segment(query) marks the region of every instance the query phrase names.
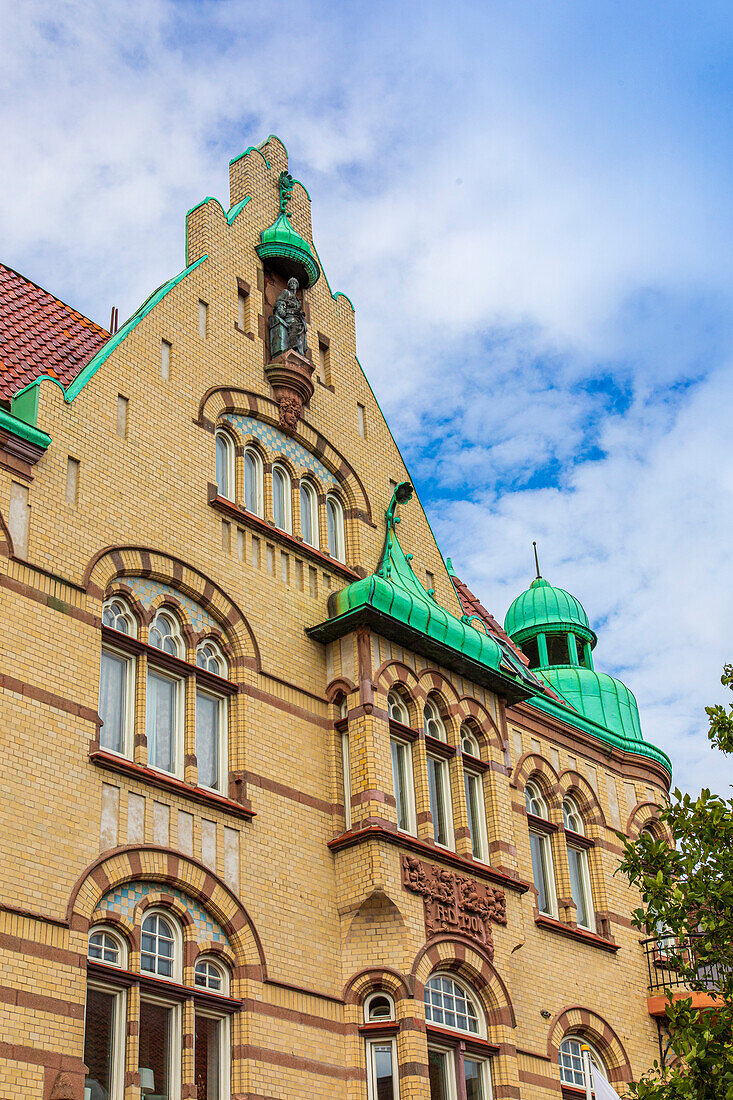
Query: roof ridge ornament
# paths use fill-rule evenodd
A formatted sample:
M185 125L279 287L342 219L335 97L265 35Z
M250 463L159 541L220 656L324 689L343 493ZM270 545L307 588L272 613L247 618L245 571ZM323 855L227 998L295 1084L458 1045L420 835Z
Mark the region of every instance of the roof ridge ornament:
M280 213L285 215L289 220L290 216L286 208L291 198L295 180L287 171L284 170L280 173L278 181L280 193L279 205Z
M393 491L391 499L385 514L386 525L385 542L381 557L375 573L389 580L394 564L393 553L396 546L402 549L396 535L396 524L400 523L401 519L396 513L397 505L408 502L412 498L414 491L413 487L409 480L396 485ZM408 566L412 570L410 562L412 555L406 555L402 552Z

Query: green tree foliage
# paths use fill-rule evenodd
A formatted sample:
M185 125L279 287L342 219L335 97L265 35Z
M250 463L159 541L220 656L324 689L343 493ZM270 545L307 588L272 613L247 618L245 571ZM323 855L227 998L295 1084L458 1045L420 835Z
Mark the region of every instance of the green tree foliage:
M639 889L644 906L634 911L634 924L648 936L655 936L667 972L672 971L687 990L710 993L713 986L720 1000L713 1009L693 1009L691 996L674 1001L668 991L669 1051L663 1068L656 1061L652 1070L631 1087L631 1094L642 1100L733 1100L733 799L725 800L704 788L696 799L675 789L670 802L660 813L661 824L668 832L668 839L656 839L644 832L635 843L624 840L624 856L619 870ZM710 723L708 735L712 744L726 754L733 753L733 708L720 705L706 708ZM721 681L733 691L733 665L726 665Z

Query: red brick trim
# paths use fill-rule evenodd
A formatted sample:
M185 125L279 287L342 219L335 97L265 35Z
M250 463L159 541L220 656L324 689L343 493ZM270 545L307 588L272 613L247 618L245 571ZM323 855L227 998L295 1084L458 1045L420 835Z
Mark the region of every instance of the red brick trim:
M40 1012L80 1019L84 1019L84 1004L71 1002L67 999L62 1000L57 998L29 992L10 986L0 985L0 1003L7 1004Z
M300 1025L341 1035L348 1034L348 1025L342 1022L336 1021L310 1013L246 997L242 1002L242 1006L246 1011L275 1019L286 1020Z
M530 889L530 884L518 878L511 877L471 858L457 855L449 850L421 840L403 833L391 832L380 823L344 833L328 842L328 847L336 852L376 837L396 846L420 853L468 872L476 877L490 880L521 894Z
M0 933L0 948L10 951L36 957L62 965L82 970L86 968L86 958L85 954L40 943L30 939L11 935L6 933Z
M252 1060L299 1071L303 1073L309 1073L341 1080L365 1080L365 1072L360 1069L353 1069L316 1060L299 1057L291 1054L249 1044L245 1044L232 1047L232 1057L236 1060Z
M240 693L258 699L274 707L326 730L332 729L333 724L331 719L318 716L304 708L287 702L272 694L252 685L240 684ZM302 690L292 684L296 691Z
M0 1041L0 1058L37 1065L72 1073L84 1073L86 1069L82 1059L27 1045L16 1044Z
M89 752L89 760L93 765L107 769L188 799L211 809L216 809L229 815L251 820L256 814L249 802L241 803L202 788L191 785L173 776L167 775L102 749L94 749Z
M102 724L97 712L76 702L57 695L37 686L29 684L4 674L0 674L0 688L19 694L52 707L94 723L98 727Z
M323 813L332 814L338 810L339 806L305 793L294 788L250 771L245 771L243 775L248 786L255 786L304 805Z

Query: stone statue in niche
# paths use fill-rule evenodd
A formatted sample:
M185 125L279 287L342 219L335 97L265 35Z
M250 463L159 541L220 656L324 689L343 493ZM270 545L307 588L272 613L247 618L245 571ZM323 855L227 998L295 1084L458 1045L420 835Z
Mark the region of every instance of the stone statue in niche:
M305 357L307 350L307 329L303 307L297 295L299 284L297 278L290 278L285 289L279 295L275 303L273 313L269 320L270 354L271 360L291 349Z

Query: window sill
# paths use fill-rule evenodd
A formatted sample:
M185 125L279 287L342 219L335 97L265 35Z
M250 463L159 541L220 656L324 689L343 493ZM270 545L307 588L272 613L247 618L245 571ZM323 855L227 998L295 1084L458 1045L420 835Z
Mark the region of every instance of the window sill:
M530 813L526 814L528 824L535 830L542 833L549 834L557 832L560 829L558 825L544 818L539 817Z
M381 825L376 824L344 833L327 843L331 851L336 852L376 837L392 845L410 850L443 862L475 877L491 881L505 888L523 894L530 888L529 883L513 878L477 861L463 857L452 851L424 841L403 832L394 832Z
M414 742L419 739L419 732L409 727L390 718L389 723L390 732L405 741Z
M399 1029L399 1025L397 1021L393 1020L388 1020L381 1022L371 1022L360 1025L358 1032L366 1037L386 1037L396 1035Z
M447 1041L453 1045L464 1044L467 1051L487 1055L497 1054L500 1049L498 1045L489 1042L478 1036L445 1028L428 1023L426 1027L428 1042L432 1040Z
M213 809L218 809L227 814L249 820L256 816L249 803L240 803L201 787L194 787L175 777L136 763L128 759L102 749L92 749L89 753L90 762L96 766L108 769L183 797Z
M445 759L449 759L455 755L456 751L455 747L441 740L425 734L425 740L426 750L434 755Z
M92 960L87 960L87 971L89 975L113 984L128 988L136 984L140 985L141 990L178 1000L193 998L196 1003L208 1008L215 1008L223 1014L230 1015L240 1010L243 1006L243 1002L222 994L218 994L195 987L184 986L172 981L138 972L131 971Z
M569 846L584 849L592 849L595 845L594 840L582 834L579 834L572 830L565 829L566 840Z
M548 916L540 915L535 917L535 924L539 927L554 932L612 953L616 953L619 949L619 945L614 942L589 931L567 925L560 921Z
M202 685L222 694L236 694L239 690L238 684L157 648L122 632L103 625L102 630L103 641L116 648L135 655L144 653L148 658L149 663L165 669L181 677L195 676L196 680Z
M269 522L229 500L218 495L214 495L209 498L210 507L252 528L267 538L286 546L293 552L315 561L325 569L338 573L352 581L360 579L360 574L336 559L275 526Z
M489 770L491 766L489 762L476 757L470 754L463 753L462 756L464 767L466 770L484 773Z

